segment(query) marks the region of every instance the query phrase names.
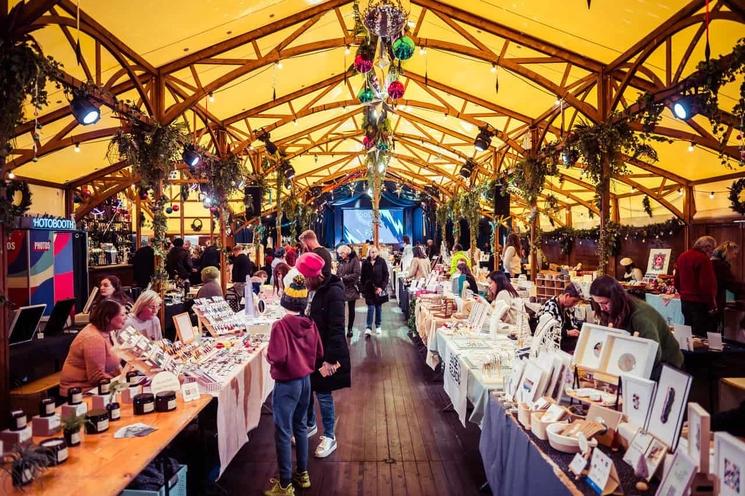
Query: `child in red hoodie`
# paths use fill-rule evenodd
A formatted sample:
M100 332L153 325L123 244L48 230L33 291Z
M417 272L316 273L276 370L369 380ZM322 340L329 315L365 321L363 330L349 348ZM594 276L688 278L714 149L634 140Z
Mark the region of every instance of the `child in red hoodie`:
M267 358L271 366L270 371L275 383L273 394L273 416L275 424L275 441L279 470L279 479L270 479L272 487L263 494L267 496L280 496L295 495L292 481L299 487L305 489L311 487L308 469L307 412L311 394L310 375L315 370L315 365L323 356L323 348L319 333L314 322L309 318L301 315L307 304L308 292L302 276L298 275L285 290L279 303L287 312L283 318L273 324L268 349ZM292 476L291 438L294 434L296 441L297 472Z

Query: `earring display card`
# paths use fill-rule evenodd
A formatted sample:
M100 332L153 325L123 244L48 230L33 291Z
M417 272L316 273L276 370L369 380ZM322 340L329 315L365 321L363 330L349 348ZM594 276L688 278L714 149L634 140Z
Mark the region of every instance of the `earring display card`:
M720 432L716 432L714 436L715 454L716 475L718 479L718 488L720 496L741 496L745 495L745 442L742 441L729 434Z
M574 354L575 360L575 364L580 367L596 369L600 366L603 349L608 335L622 335L627 334L625 331L608 327L585 323L582 328Z
M629 423L646 430L657 382L624 374L621 377L622 382L623 402L622 411L627 418Z
M708 412L697 403L688 403L688 452L696 464L700 473L709 474L710 433L710 424L711 418Z
M648 430L653 433L673 450L677 449L685 409L692 381L692 376L669 366L663 365L648 424Z

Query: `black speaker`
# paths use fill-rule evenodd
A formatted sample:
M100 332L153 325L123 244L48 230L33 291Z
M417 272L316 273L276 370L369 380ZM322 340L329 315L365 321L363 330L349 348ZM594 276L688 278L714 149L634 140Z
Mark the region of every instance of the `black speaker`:
M262 200L264 191L261 186L248 186L244 188L244 201L246 218L250 219L261 215Z
M496 218L502 217L506 217L510 215L510 194L506 184L497 183L495 187L494 196L494 210Z

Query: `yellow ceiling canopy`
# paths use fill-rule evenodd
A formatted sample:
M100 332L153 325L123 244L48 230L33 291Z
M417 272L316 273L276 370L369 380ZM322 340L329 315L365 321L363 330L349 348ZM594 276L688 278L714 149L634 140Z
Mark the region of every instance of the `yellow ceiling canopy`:
M691 1L594 0L589 9L585 0L514 0L405 0L401 3L408 14L407 31L417 47L413 56L402 64L403 98L389 102L394 145L386 178L419 189L436 186L445 196L505 173L525 152L533 128L547 141L559 139L579 121L598 122L612 110L624 110L643 93L668 94L693 72L704 56L706 7L709 2L711 58L729 54L744 32L745 13L739 0ZM135 101L143 113L162 123L181 122L210 153L228 150L244 155L255 172L272 172L262 168L266 145L257 139L258 131L266 129L296 170L293 188L302 191L318 184L330 189L364 176L363 112L357 96L364 79L351 68L361 38L354 37L354 2L347 0L275 0L136 2L129 0L79 1L65 0L29 0L24 7L34 11L28 30L47 54L62 63L68 83L101 85L114 98ZM656 145L660 161L628 160L628 174L612 179L611 192L622 219L639 218L643 195L651 197L655 216L683 215L682 190L707 197L697 199L702 211L717 212L709 190L745 173L720 164L720 145L705 117L678 121L667 108L655 132L673 141ZM50 88L49 105L40 111L38 142L33 140L34 122L19 127L9 165L16 175L33 183L66 188L107 180L106 193L124 192L134 181L125 163L110 164L106 159L107 143L120 124L112 110L102 108L102 118L95 126L78 126L61 91ZM545 210L549 193L558 200L559 211L592 210L595 189L575 166L549 178L538 207ZM730 113L739 96L741 77L719 91L720 108ZM739 131L728 128L724 154L737 162L743 143ZM473 140L485 124L496 134L487 150L475 152ZM468 180L458 174L463 163L472 156L479 165ZM611 105L600 104L599 84L610 85ZM528 208L523 200L513 197L513 212L519 216ZM551 212L562 223L572 216ZM369 1L361 0L358 6L363 12ZM79 39L81 58L75 57Z

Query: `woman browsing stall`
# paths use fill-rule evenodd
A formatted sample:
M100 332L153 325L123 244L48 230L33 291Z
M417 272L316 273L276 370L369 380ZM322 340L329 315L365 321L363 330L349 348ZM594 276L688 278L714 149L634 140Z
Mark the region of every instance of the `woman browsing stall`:
M156 292L151 290L146 290L140 295L132 307L131 311L126 320L124 327L130 326L136 329L140 333L152 340L162 340L161 324L158 315L162 300Z

